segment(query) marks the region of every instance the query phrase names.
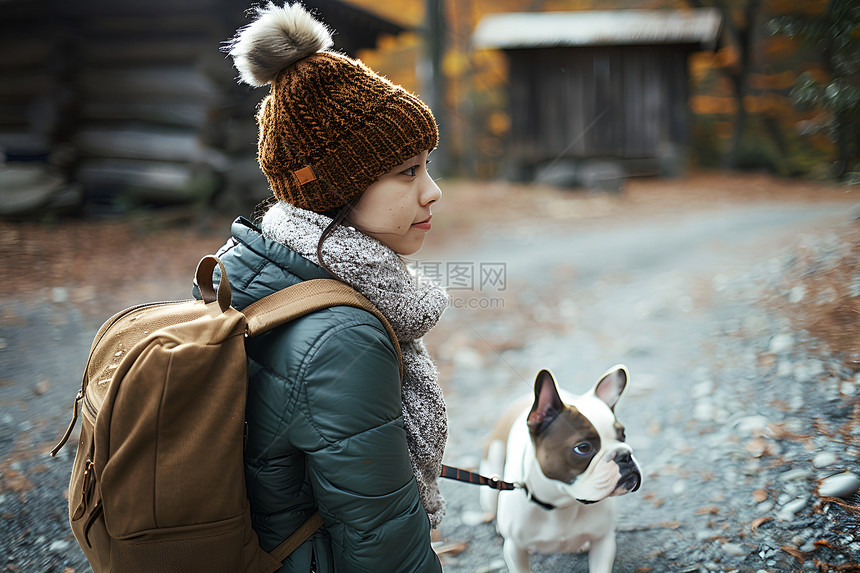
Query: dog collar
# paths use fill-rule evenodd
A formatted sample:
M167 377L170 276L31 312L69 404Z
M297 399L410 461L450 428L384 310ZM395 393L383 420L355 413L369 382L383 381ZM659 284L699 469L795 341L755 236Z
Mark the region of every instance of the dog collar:
M525 491L528 499L532 502L538 505L544 509L549 511L556 509L555 505L544 502L535 497L530 490L528 490L524 485L520 487L522 487Z

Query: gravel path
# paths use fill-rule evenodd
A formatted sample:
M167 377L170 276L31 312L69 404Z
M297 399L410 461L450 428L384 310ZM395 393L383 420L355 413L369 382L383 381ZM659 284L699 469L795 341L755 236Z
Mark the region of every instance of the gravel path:
M824 265L837 256L840 232L852 226L856 201L759 201L645 210L649 196L575 198L550 192L551 203L503 195L511 203L489 204L456 191L448 199L480 203L484 221L467 229L452 211L454 241L428 245L417 264L462 263L451 282L464 281L464 268L476 273L475 289L451 291L461 308L451 307L426 342L438 360L449 404L450 436L445 462L462 467L476 467L489 427L511 399L528 392L537 369L549 366L569 391L586 391L607 368L620 362L629 366L633 379L617 409L646 478L640 491L621 498L616 573L860 571L860 496L823 497L846 470L859 475L860 378L765 302L775 297L802 299L802 292L782 292L785 277L797 272L793 251L799 239L819 251ZM0 296L0 571L72 573L90 571L68 530L64 495L74 451L68 446L56 461L43 455L66 423L92 333L113 308L143 299L185 297L186 276L161 268L161 275L123 283L122 292L103 293L96 287L46 280ZM449 508L437 542L447 572L504 571L500 539L479 509L477 487L442 480ZM578 555L533 556L534 570L587 572L586 557ZM221 244L225 226L187 243L184 258L193 259ZM73 269L85 268L110 253L84 253ZM19 233L20 247L34 248L21 228L2 225L3 233ZM146 236L155 252L171 237L169 232ZM53 228L41 252L50 249L50 239L62 243L61 229ZM124 236L112 247L130 249L136 238ZM505 270L480 281L481 262L487 272Z

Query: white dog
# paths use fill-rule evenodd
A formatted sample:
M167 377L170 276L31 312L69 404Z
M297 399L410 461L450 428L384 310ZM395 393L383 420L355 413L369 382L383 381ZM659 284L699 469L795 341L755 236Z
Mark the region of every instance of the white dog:
M514 573L530 572L529 552L553 553L589 551L589 573L611 573L616 551L614 497L638 490L641 484L641 471L630 446L625 443L624 427L615 418L614 407L627 385L629 371L623 366L616 366L608 371L587 394L576 397L565 394L563 401L551 372L543 370L536 376L533 401L530 396L514 404L496 425L480 469L482 475L502 476L505 481L523 484L523 488L502 492L482 487L481 503L485 511L495 514L498 531L504 539L504 557L509 569Z

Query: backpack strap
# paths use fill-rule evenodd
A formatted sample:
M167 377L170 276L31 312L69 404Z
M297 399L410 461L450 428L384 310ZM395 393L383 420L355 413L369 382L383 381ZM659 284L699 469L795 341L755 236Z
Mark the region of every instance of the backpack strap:
M285 540L269 553L274 557L281 562L310 537L324 524L319 512L316 512Z
M246 318L246 333L248 337L254 337L310 313L323 309L336 306L349 306L359 308L371 313L378 318L385 328L398 356L401 379L403 375L403 365L400 345L392 327L386 318L369 300L345 283L332 279L313 279L298 283L267 296L244 308L242 312Z
M226 311L230 307L232 300L232 294L225 267L218 257L212 255L207 255L201 259L195 272L196 283L203 299L206 304L217 301L222 312ZM213 286L213 272L216 266L220 268L220 280L218 284L217 291Z

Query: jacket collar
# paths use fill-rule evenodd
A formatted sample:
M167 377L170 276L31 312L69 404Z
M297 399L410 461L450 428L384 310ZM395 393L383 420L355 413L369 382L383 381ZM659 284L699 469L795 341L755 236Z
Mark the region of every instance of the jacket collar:
M267 295L302 281L319 278L334 278L326 270L296 253L286 246L266 238L254 224L243 216L235 220L231 226L231 238L217 251L216 256L220 258L228 273L233 297L233 306L240 310L249 304ZM193 292L196 299L201 297L195 284Z
M243 217L239 217L232 223L231 232L234 240L243 245L256 255L277 265L302 280L307 280L319 278L334 278L325 269L301 256L285 245L269 239L262 235L260 229L249 220ZM290 285L286 284L278 288L283 288Z

